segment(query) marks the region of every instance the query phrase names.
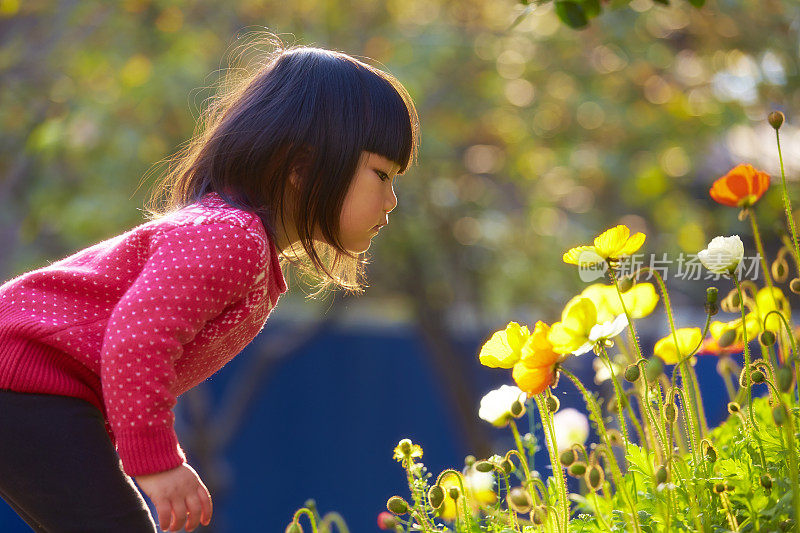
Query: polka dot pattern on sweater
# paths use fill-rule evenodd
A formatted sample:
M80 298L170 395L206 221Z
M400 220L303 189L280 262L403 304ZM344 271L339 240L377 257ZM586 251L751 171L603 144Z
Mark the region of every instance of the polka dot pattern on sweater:
M140 226L123 235L104 241L44 268L23 275L0 286L0 329L13 310L13 333L59 349L99 377L99 391L126 473L133 475L168 469L184 460L174 435L172 410L178 395L206 379L233 358L258 334L286 286L277 259L277 253L258 217L225 204L215 193L200 202ZM0 377L4 363L0 357Z

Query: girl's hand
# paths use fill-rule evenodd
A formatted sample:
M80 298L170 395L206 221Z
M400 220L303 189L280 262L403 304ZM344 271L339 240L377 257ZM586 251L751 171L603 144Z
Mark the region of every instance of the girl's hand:
M212 514L212 504L209 491L193 468L186 463L173 469L153 474L136 476L135 480L140 487L147 495L156 507L160 528L164 531L180 531L184 526L187 532L193 531L199 524L208 525Z

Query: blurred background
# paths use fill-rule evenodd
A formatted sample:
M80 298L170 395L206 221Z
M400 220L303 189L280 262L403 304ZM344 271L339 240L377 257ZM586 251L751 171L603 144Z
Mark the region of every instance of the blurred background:
M188 1L0 0L0 280L7 280L143 223L141 209L167 158L192 135L198 117L225 69L255 56L244 51L255 32L274 32L288 44L314 45L348 52L395 74L411 93L421 117L422 141L418 164L397 180L398 210L370 251L369 288L364 296L307 299L308 288L290 276L290 288L260 336L223 371L179 400L178 429L191 459L215 495L215 519L205 531L281 531L307 498L315 498L321 511L340 510L354 531L372 531L388 496L406 493L404 472L390 457L399 438L410 437L425 448L423 460L433 472L462 464L466 453L484 457L505 447L511 436L477 419L478 400L490 389L511 381L508 372L477 367L480 343L508 322L557 321L563 304L585 286L574 268L561 263L561 253L619 222L648 235L643 252L673 259L700 251L714 235L740 233L749 255L755 255L749 223L737 220L737 210L716 204L707 195L711 183L741 161L767 171L779 182L778 155L766 115L777 108L788 116L781 133L787 177L795 202L800 161L800 5L794 0L710 0L700 10L681 0L666 5L650 0L612 1L581 31L560 23L551 3L529 8L513 0L294 0ZM698 325L707 280L683 280L671 269L667 281L679 313L678 326ZM773 260L785 222L778 188L774 186L756 206L769 255ZM667 331L662 309L639 325L646 344ZM0 530L11 533L29 530L6 507L0 507ZM589 355L574 363L590 382L593 371ZM564 386L562 403L580 405L572 390ZM716 283L724 295L730 288L725 280Z

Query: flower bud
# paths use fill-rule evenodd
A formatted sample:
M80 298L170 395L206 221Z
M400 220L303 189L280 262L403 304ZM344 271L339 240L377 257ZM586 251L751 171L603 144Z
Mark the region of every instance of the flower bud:
M729 304L730 305L732 309L738 309L740 305L741 301L738 291L733 291L729 294L728 298Z
M428 499L430 504L433 509L438 509L444 503L445 495L444 491L440 485L434 485L429 489L428 494Z
M718 289L713 286L707 288L706 293L706 304L716 304L718 301Z
M608 412L619 412L620 406L620 402L618 402L616 394L610 398L607 405ZM623 410L628 407L629 403L627 396L621 396L621 407Z
M630 276L621 277L618 281L618 284L620 292L624 293L628 291L632 288L633 284L633 280Z
M552 396L547 396L545 402L548 409L550 413L554 413L559 410L560 405L560 401L556 397Z
M460 495L460 492L458 487L453 486L448 489L448 494L450 498L454 500L454 501L458 499Z
M570 448L571 449L566 450L560 454L559 460L563 466L567 467L574 463L577 458L576 454L574 449Z
M387 504L387 510L396 515L402 515L407 513L409 508L407 503L402 497L398 496L393 496L388 499Z
M756 370L751 373L750 378L753 384L759 384L764 383L765 379L765 376L763 372L759 370Z
M663 371L663 363L659 357L653 357L648 360L645 369L645 375L648 381L651 382L656 381Z
M782 125L784 123L785 117L783 113L779 111L774 111L768 114L768 121L771 126L777 131Z
M519 417L523 414L524 410L524 406L519 400L515 400L511 405L509 411L514 418Z
M738 413L742 410L741 409L740 405L736 402L731 401L733 402L729 402L727 408L729 413L732 414Z
M531 521L536 525L541 525L545 522L547 515L547 508L544 506L537 506L531 514Z
M521 487L515 487L510 490L507 500L510 508L519 513L529 513L532 507L533 502L529 493Z
M515 468L512 462L507 459L504 459L500 464L500 468L507 474L509 474L514 471Z
M782 404L778 404L772 408L772 413L773 419L776 425L780 427L785 423L788 416L788 413L785 406Z
M704 448L703 453L705 458L707 462L712 463L716 462L717 458L717 452L715 448L711 442L705 439L702 442L702 447Z
M596 491L601 487L604 481L604 474L602 469L597 465L592 465L588 470L585 476L585 480L588 486L591 490Z
M611 446L623 446L623 439L622 435L619 430L613 429L608 429L607 432L608 439Z
M494 465L490 461L482 460L475 463L475 468L478 472L485 473L491 472L494 468Z
M776 282L781 283L787 279L788 275L788 264L785 258L779 258L774 261L771 266L771 271L772 275Z
M624 378L629 382L635 382L639 379L641 372L639 366L636 364L630 364L626 369L624 373Z
M671 423L675 422L677 418L677 410L674 403L668 403L664 409L664 416L667 421Z
M385 511L378 514L377 523L379 529L386 530L394 530L397 524L395 516Z
M720 310L719 305L715 303L713 304L705 303L704 305L704 309L707 315L711 316L715 316L719 311Z
M760 482L763 487L768 491L770 491L772 487L772 478L767 474L763 474L760 479Z
M658 486L666 482L668 478L668 473L667 469L664 465L660 465L657 469L655 473L655 479Z
M412 443L410 439L404 438L399 442L397 447L403 455L407 456L411 453L412 449Z
M720 494L724 492L725 492L725 485L721 482L719 482L714 485L714 492Z
M794 293L796 294L800 294L800 278L796 278L792 279L789 285L789 289Z
M776 371L776 379L777 385L780 390L785 393L789 392L792 388L794 376L791 368L784 366L780 366Z
M475 464L476 460L475 456L473 455L467 455L466 457L465 455L464 463L467 468L471 467Z
M760 336L760 341L762 345L766 346L770 346L774 345L776 341L776 337L774 333L770 330L764 330Z
M720 337L718 341L719 346L724 348L732 345L736 340L736 331L733 329L729 329L724 331Z
M298 522L294 521L293 521L286 527L285 532L286 533L303 533L303 530L301 526Z
M568 471L569 474L574 477L579 477L585 474L586 470L586 464L582 462L578 461L579 462L575 462L569 466Z

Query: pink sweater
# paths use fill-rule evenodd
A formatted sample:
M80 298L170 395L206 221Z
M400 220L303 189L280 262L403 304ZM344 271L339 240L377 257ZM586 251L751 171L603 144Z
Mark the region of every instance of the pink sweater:
M0 388L14 391L63 395L88 400L104 413L126 473L133 476L169 470L185 460L173 428L176 397L205 380L239 353L258 334L286 286L278 260L277 251L258 216L226 205L216 193L210 193L197 203L88 248L48 266L17 277L0 286Z

